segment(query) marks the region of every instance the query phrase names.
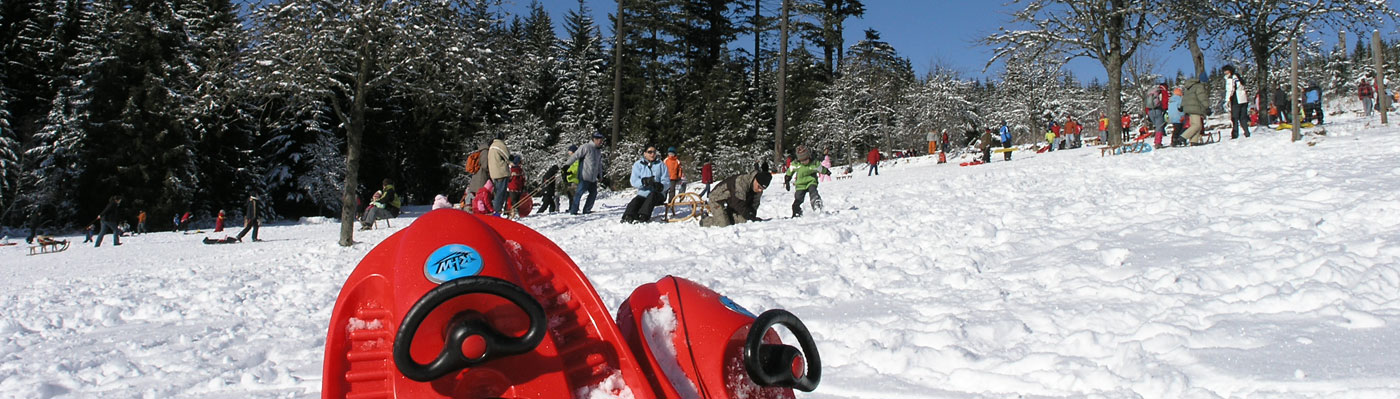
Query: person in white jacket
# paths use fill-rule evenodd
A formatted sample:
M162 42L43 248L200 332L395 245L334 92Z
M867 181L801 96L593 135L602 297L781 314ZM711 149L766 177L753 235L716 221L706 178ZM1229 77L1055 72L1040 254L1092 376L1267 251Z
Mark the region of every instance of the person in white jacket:
M1246 91L1235 70L1232 65L1226 65L1221 69L1224 75L1225 85L1224 98L1232 125L1232 139L1238 139L1241 129L1246 137L1250 137L1250 124L1248 112L1249 99Z

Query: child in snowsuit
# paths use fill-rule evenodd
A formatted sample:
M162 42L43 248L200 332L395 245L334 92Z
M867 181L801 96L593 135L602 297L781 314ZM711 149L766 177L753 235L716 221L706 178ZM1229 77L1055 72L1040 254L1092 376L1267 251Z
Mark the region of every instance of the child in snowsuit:
M1047 131L1045 135L1048 147L1047 152L1051 152L1054 151L1055 140L1056 136L1053 131Z
M559 167L556 165L551 165L540 179L543 185L541 189L543 199L539 209L536 213L543 213L547 211L554 212L558 211L559 202L556 193L556 188L559 183L558 180Z
M822 162L821 161L821 166L828 169L826 173L819 174L819 181L831 181L832 177L829 169L831 166L831 159L829 155L830 151L829 148L824 150L824 158ZM946 131L945 136L946 138Z
M494 196L494 181L487 180L479 191L478 189L472 202L472 209L474 213L485 215L493 214L494 210L492 207L492 199Z
M803 216L801 206L806 196L810 195L812 199L811 206L814 210L822 209L822 201L818 191L818 174L830 174L830 169L813 162L809 147L799 145L796 149L797 159L785 174L784 185L786 190L791 191L794 179L797 189L792 207L793 217Z
M93 242L94 228L93 224L89 224L86 228L86 235L84 243Z
M520 203L520 201L524 194L525 180L523 169L521 163L521 157L515 154L512 158L512 163L509 170L510 174L507 186L507 204L508 210L506 214L513 216L518 213L516 208Z
M224 211L220 210L217 215L215 227L213 231L216 232L221 232L224 230L225 216Z

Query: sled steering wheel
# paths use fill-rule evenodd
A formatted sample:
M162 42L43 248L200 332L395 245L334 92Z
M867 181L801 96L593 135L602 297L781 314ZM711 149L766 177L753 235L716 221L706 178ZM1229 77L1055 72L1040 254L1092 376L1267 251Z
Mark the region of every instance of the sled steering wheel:
M744 348L744 364L751 379L760 386L794 388L806 392L812 392L821 380L821 365L820 358L811 334L802 322L790 312L780 309L771 309L758 316L748 333ZM801 346L801 352L792 346L777 344L764 344L763 340L767 331L775 325L783 325L796 337ZM805 358L806 368L804 373L801 368L801 358Z
M407 378L421 382L428 382L466 368L473 367L497 358L527 353L535 349L546 333L546 320L543 306L515 284L497 278L482 276L473 276L456 279L440 285L427 293L410 308L399 328L393 346L393 357L399 371ZM426 365L417 363L411 356L412 341L418 329L429 314L448 300L464 295L477 293L488 294L509 300L524 311L531 320L527 333L519 337L510 337L498 331L479 314L463 313L456 316L447 326L443 348L433 361ZM485 345L476 358L463 353L463 343L475 336Z

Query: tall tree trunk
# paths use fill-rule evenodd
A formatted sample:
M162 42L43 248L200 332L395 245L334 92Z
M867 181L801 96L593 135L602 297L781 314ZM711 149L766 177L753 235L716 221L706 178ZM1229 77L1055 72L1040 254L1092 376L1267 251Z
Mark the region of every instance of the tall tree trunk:
M1195 71L1195 78L1200 79L1204 77L1206 72L1203 53L1199 45L1199 27L1193 24L1188 29L1186 33L1186 40L1192 58Z
M1257 43L1252 43L1251 47L1254 51L1254 59L1256 66L1254 82L1254 89L1255 95L1249 99L1251 104L1257 104L1252 100L1258 97L1264 93L1264 88L1268 87L1268 49L1270 38L1269 41L1264 41Z
M348 247L354 244L354 224L356 220L357 206L356 202L358 183L358 173L365 121L366 99L369 89L367 85L369 79L370 65L370 58L366 46L361 46L359 70L354 83L355 91L352 95L352 104L348 113L347 132L346 173L342 196L342 204L341 227L339 245Z
M614 76L613 93L611 145L617 145L619 138L621 113L620 115L621 100L622 62L623 41L625 29L624 18L624 0L618 0L618 10L616 16L616 21L614 45Z
M756 90L761 87L760 80L762 70L761 63L761 42L762 30L760 25L761 21L761 0L754 0L754 14L753 18L754 32L754 39L755 43L754 48L753 73L753 86Z
M1113 53L1103 61L1108 77L1107 102L1108 140L1109 146L1117 146L1122 145L1122 131L1123 127L1121 122L1122 108L1121 94L1122 90L1122 69L1123 59L1119 53Z

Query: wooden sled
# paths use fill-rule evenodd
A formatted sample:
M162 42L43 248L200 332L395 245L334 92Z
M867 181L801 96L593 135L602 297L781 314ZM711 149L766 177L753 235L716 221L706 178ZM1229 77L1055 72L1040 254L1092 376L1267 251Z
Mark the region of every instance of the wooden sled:
M50 238L37 238L38 245L31 246L29 255L34 255L54 253L65 251L69 248L70 244L68 240L54 240Z
M1154 149L1153 145L1143 141L1136 142L1117 146L1109 146L1099 147L1102 156L1111 155L1119 155L1129 153L1145 153L1150 152Z
M708 202L696 193L685 192L683 193L677 193L670 202L665 205L665 212L664 216L666 221L674 223L700 219L704 214L708 212Z

